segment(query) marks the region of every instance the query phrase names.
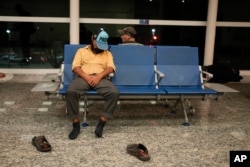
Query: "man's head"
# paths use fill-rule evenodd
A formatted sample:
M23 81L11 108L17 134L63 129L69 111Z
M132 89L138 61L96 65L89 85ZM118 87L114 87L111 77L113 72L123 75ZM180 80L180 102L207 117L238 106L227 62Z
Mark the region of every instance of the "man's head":
M103 50L107 50L108 48L108 40L109 36L107 32L103 30L105 29L101 28L99 30L94 33L93 32L92 38L92 42L93 48L96 48L103 51Z
M132 42L130 41L134 42L135 41L135 37L137 33L135 29L132 27L126 27L122 29L119 29L118 32L119 33L122 40L122 42Z

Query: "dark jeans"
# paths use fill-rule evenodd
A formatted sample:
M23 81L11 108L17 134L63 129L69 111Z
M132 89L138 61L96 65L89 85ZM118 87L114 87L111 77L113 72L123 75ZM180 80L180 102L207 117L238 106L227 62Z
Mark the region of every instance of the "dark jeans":
M85 94L87 90L91 88L85 80L79 77L76 77L72 82L69 87L66 93L66 100L67 110L71 117L72 118L78 118L79 120L79 98ZM102 113L102 116L104 116L108 118L113 118L113 114L116 108L117 102L119 97L119 93L117 89L113 83L109 80L108 79L104 79L100 81L100 82L97 86L93 88L97 91L97 93L104 97L104 101L105 101L104 105L104 109Z

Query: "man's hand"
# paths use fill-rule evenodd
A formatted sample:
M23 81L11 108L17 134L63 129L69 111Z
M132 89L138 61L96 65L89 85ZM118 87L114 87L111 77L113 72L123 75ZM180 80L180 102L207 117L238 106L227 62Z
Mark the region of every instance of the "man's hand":
M95 75L89 75L87 74L83 71L82 70L80 67L75 67L73 70L75 74L76 74L82 78L92 87L94 87L98 85L100 81L111 73L114 72L113 68L109 67L107 68L102 72Z
M98 85L102 78L101 75L96 75L92 76L89 76L87 80L88 84L92 87L96 87L94 86Z

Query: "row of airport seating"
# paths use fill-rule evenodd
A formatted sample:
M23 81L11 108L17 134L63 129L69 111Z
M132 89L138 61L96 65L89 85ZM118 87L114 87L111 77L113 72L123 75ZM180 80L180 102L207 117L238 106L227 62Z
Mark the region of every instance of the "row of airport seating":
M216 90L205 87L204 84L208 79L212 78L212 74L202 71L199 62L198 47L180 46L132 46L110 45L109 48L113 56L116 67L116 71L110 79L117 87L120 93L120 100L155 100L157 101L162 100L166 101L175 99L176 103L173 107L173 112L177 104L181 104L185 118L183 125L189 125L189 121L185 105L185 101L189 101L192 99L197 99L204 100L208 98L217 99L221 92L217 92ZM81 45L66 44L64 47L64 64L62 65L61 78L61 85L58 93L64 96L70 83L74 78L74 74L72 71L72 62L75 54L78 49L85 46ZM89 90L84 97L85 111L87 111L88 100L96 100L101 98L96 92L95 90ZM86 120L86 112L85 113L85 122Z

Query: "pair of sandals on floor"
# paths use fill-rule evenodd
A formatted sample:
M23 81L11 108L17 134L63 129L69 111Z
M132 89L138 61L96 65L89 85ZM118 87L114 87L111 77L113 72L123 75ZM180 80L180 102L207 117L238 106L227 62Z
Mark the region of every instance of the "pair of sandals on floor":
M127 153L138 158L139 160L144 161L149 161L150 159L150 157L148 153L148 149L142 144L129 144L127 147ZM45 136L36 136L32 138L32 145L36 147L38 151L43 152L48 152L52 150L52 148L50 144L46 138Z

